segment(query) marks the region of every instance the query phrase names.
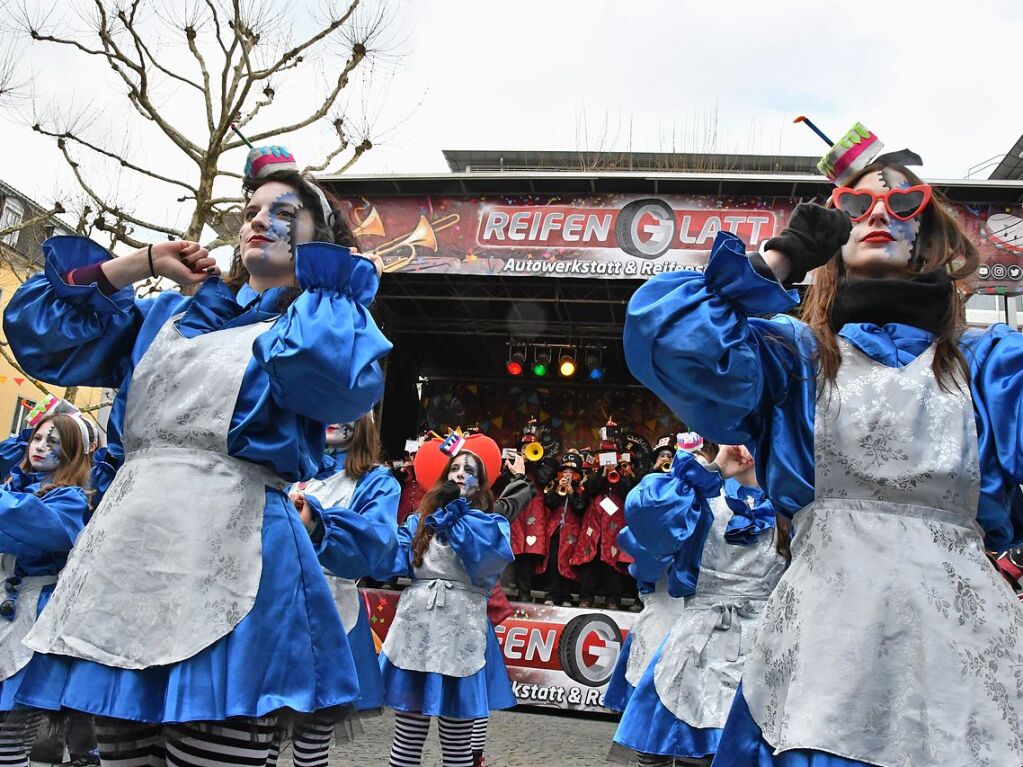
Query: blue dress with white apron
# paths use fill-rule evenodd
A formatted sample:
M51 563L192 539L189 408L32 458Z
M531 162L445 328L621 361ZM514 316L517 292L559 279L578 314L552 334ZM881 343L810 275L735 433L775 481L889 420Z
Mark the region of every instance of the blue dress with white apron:
M14 614L9 618L0 616L0 712L15 710L15 697L21 689L25 679L53 661L51 656L33 652L21 642L49 600L59 573L86 521L90 508L88 497L81 487L67 486L50 489L41 496L36 495L48 480L49 474L23 471L19 466L2 466L11 475L0 490L0 578L15 577L21 579L16 595L7 594L0 586L0 599L14 599Z
M682 533L675 541L676 551L696 546L701 548L696 592L686 597L685 610L672 625L641 674L614 738L615 742L637 752L683 758L700 758L715 754L761 610L785 567L785 560L776 551L772 524L762 528L768 532L751 541L748 529L741 544L730 543L728 530L749 527L755 497L763 498L763 494L729 479L722 484L726 495L705 493L698 507L712 525L703 540L690 534L693 504L691 479L707 472L691 455L678 453L670 474L647 475L627 502L626 515L641 543L664 548L664 529Z
M757 317L792 310L797 298L754 270L738 237L720 233L705 271L662 274L645 283L630 300L624 339L629 369L693 429L718 442L749 444L756 458L757 474L778 512L793 518L792 563L766 605L714 763L722 767L815 767L955 765L1019 765L1023 758L1023 610L986 559L985 550L1004 550L1023 541L1023 336L1002 325L966 332L959 343L969 366L969 386L943 391L931 371L934 349L932 333L906 324L846 323L838 333L842 362L836 381L818 399L814 335L791 316Z
M485 719L491 710L510 708L516 703L496 636L486 613L487 598L501 573L514 558L511 548L509 522L502 516L470 508L461 497L429 515L424 522L435 530L420 567L413 567L411 548L421 515L412 515L399 530L399 555L393 573L413 577L413 583L402 592L395 616L379 656L385 687L384 705L396 710L461 719Z
M300 487L319 521L313 533L314 545L350 643L360 688L359 711L379 710L383 704L383 684L366 605L356 586L357 579L366 576L383 581L390 577L397 552L397 510L401 489L391 472L383 466L376 466L355 481L344 472L346 454L342 453L335 457L325 456L325 463L317 477Z
M5 329L20 363L29 374L60 384L118 388L107 429L111 448L124 453L124 463L73 550L58 585L26 643L63 661L27 678L17 702L40 708L70 708L108 717L146 722L218 721L231 717L259 717L278 711L308 713L353 704L359 691L347 639L310 539L283 488L315 475L323 456L325 423L351 421L369 410L383 390L378 360L391 349L366 310L378 284L372 264L337 246L320 243L299 244L294 257L300 295L281 313L277 305L284 288L271 289L242 305L219 278L207 280L191 299L169 290L150 300L136 300L130 287L105 296L96 285L69 285L62 278L69 270L107 260L110 254L86 238L56 237L45 242L46 270L20 286L5 311Z

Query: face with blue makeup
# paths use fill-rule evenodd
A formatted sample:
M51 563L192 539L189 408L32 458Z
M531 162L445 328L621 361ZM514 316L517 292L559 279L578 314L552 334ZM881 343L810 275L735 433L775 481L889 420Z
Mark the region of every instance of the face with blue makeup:
M32 471L47 473L53 472L59 467L62 454L62 446L61 437L53 421L46 421L33 433L28 446L28 459Z
M452 461L449 468L447 479L454 481L460 488L462 497L469 501L475 497L479 490L481 471L479 461L473 453L461 452Z
M253 193L243 211L243 223L240 231L239 244L242 262L249 274L251 287L259 292L272 287L294 284L294 249L296 245L313 240L315 229L313 217L291 185L276 181L270 181L259 186Z
M853 224L849 240L841 251L846 273L851 276L880 278L887 277L906 277L914 272L915 257L921 225L921 214L905 220L900 220L891 215L882 200L878 199L864 219ZM912 183L900 172L889 167L865 174L852 188L881 194L893 189L910 187Z

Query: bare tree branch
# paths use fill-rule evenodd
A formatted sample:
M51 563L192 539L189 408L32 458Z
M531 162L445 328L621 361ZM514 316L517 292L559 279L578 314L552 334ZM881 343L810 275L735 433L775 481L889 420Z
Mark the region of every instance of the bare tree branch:
M30 382L45 395L49 396L53 396L52 392L48 389L39 381L26 373L16 360L9 350L9 344L4 341L0 341L0 356L16 370L22 374L26 380Z
M45 129L37 123L31 127L36 132L57 139L70 140L99 154L115 161L122 166L138 173L163 182L181 187L195 195L197 190L192 186L179 180L167 177L128 161L122 156L104 149L68 131L56 132Z

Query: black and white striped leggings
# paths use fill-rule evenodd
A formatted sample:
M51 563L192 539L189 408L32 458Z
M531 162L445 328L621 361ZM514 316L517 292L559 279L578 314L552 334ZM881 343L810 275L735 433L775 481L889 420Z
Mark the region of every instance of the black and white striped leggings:
M39 711L18 711L13 714L9 713L2 715L0 722L0 767L29 767L29 753L43 719L43 714Z
M239 719L213 724L183 724L169 725L134 723L121 720L97 719L96 732L102 767L210 767L214 765L245 767L262 767L266 761L274 734L276 717L264 717L257 719Z
M389 767L420 767L423 749L430 727L432 717L420 714L395 711L395 731L389 758ZM471 742L474 719L453 719L445 717L437 717L438 721L442 754L442 767L471 767L473 760Z
M322 720L296 726L292 740L293 760L294 767L328 767L328 760L330 743L335 724L333 720ZM275 739L272 744L266 762L266 767L276 767L280 749L280 739Z

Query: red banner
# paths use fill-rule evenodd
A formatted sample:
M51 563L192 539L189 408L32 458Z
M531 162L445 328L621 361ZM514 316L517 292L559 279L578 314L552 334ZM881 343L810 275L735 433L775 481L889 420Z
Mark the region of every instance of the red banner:
M632 279L645 279L658 273L680 269L702 269L718 231L734 232L753 250L784 227L798 200L793 198L753 197L597 195L580 197L536 196L497 198L453 197L397 198L351 198L347 200L363 248L382 254L386 271ZM961 221L981 253L983 264L973 280L973 289L980 292L1015 293L1023 292L1023 207L955 207Z
M613 713L602 704L608 682L629 629L637 615L629 612L557 607L512 602L515 613L495 628L516 697L521 704ZM379 649L393 620L400 592L390 590L362 589L375 641Z

